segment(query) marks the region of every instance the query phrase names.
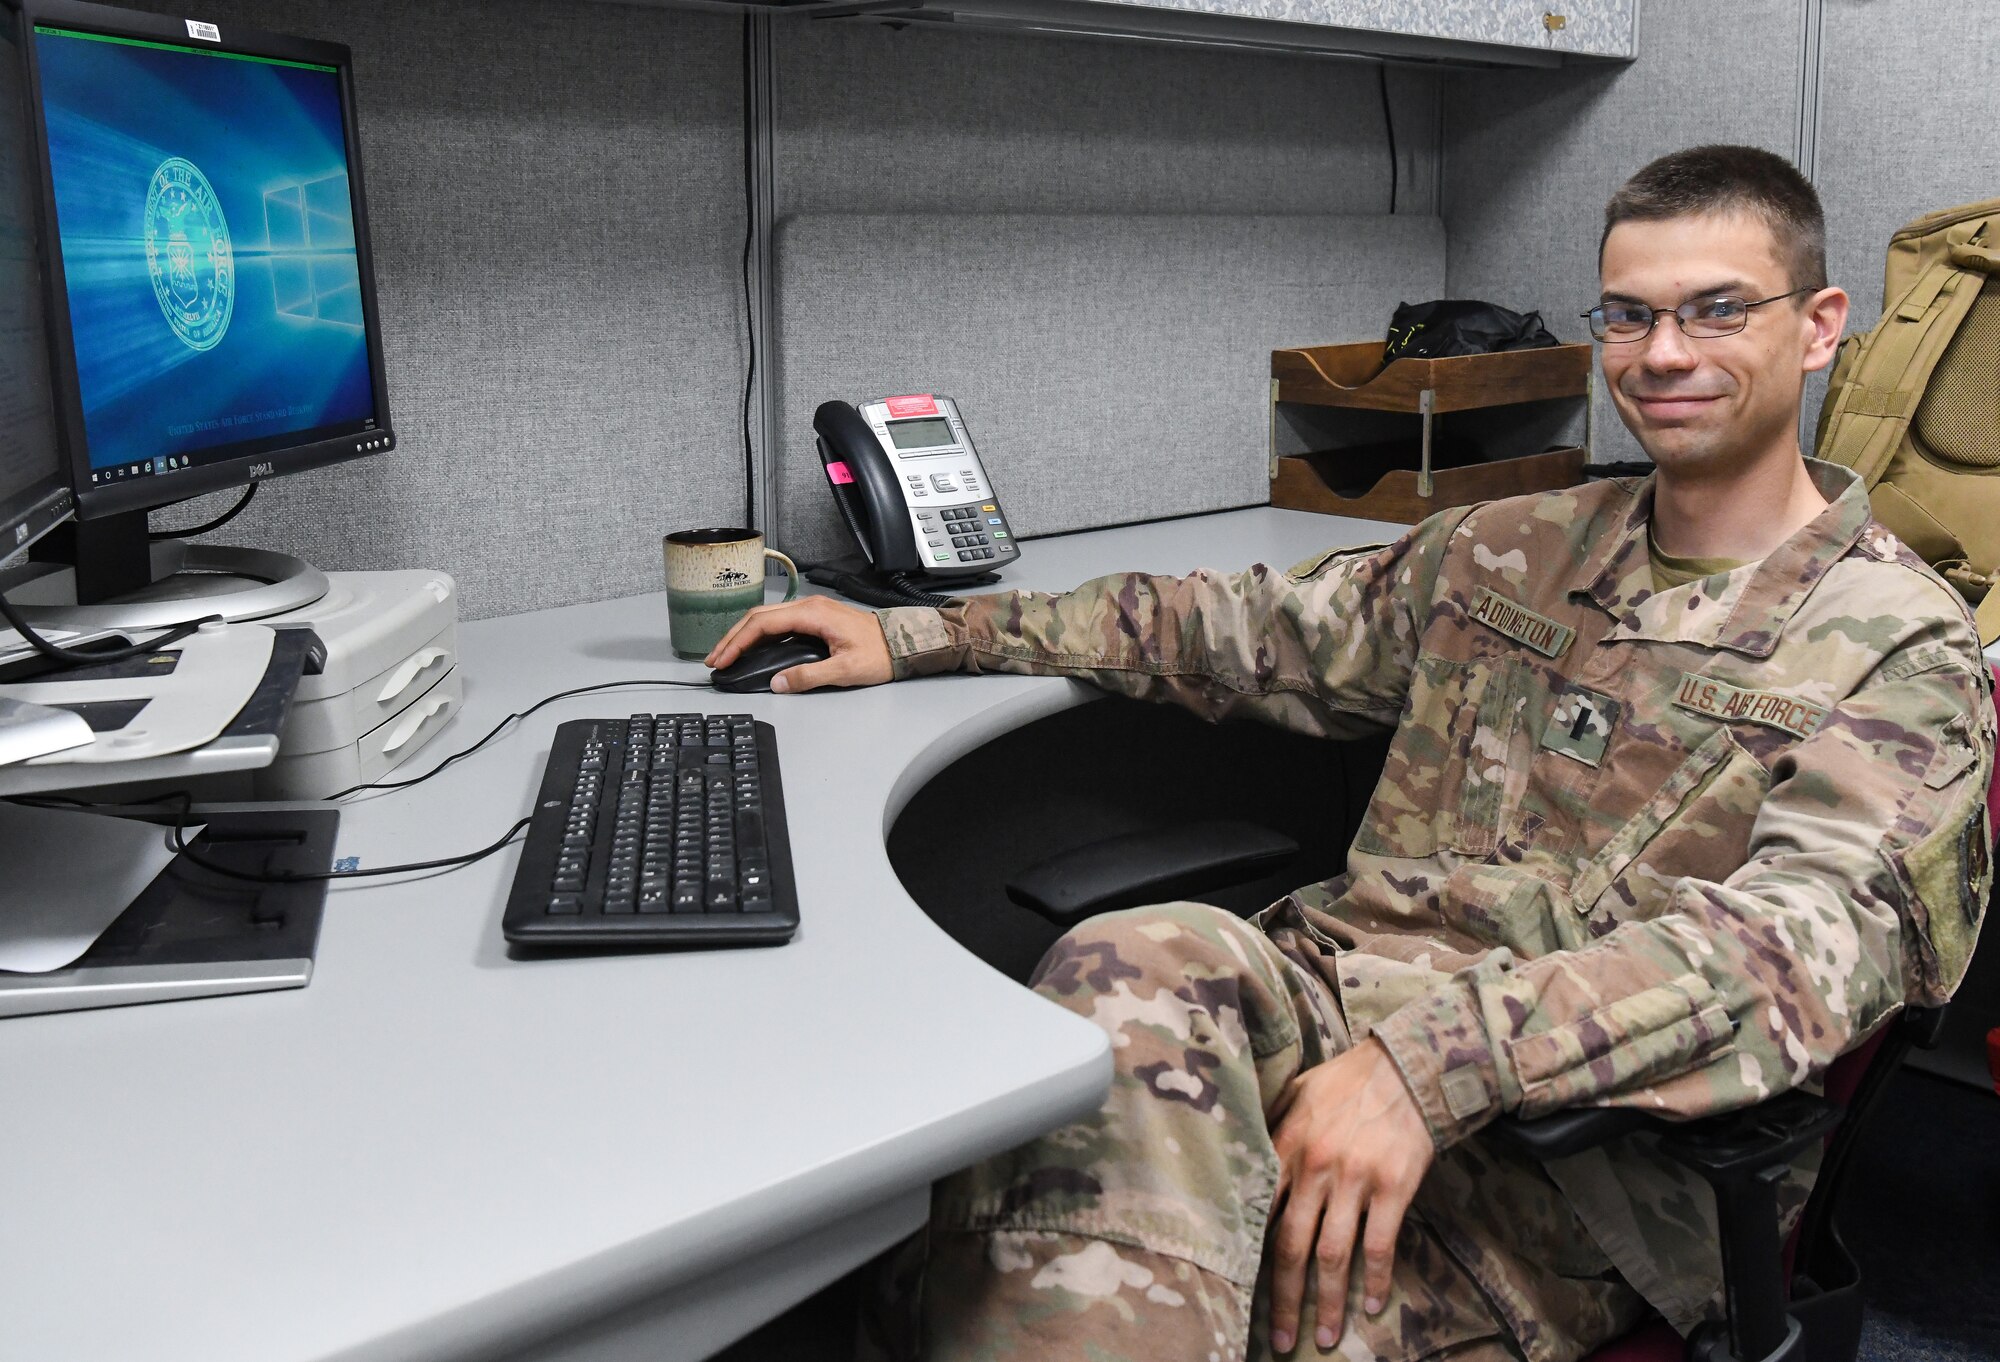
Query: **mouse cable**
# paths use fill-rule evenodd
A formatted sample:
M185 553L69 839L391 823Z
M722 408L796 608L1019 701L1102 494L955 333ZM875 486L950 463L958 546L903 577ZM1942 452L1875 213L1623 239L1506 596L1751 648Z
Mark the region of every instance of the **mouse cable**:
M194 865L232 879L263 883L282 883L353 878L451 868L470 864L503 849L532 821L532 817L521 818L499 840L475 852L427 861L355 870L278 875L255 875L217 864L195 853L184 840L194 800L191 792L177 791L122 804L84 801L58 796L27 796L7 801L31 807L63 807L128 818L141 817L131 811L136 807L177 801L180 809L171 828L170 845ZM510 714L473 745L449 756L431 770L410 780L355 786L326 798L335 799L366 789L395 790L422 783L464 757L470 756L498 736L508 726L555 702L576 696L627 687L675 687L709 689L708 682L662 679L639 679L595 684L549 695L522 711Z
M151 654L196 632L203 624L223 621L220 615L211 615L171 627L158 637L146 642L104 651L88 651L60 646L42 637L29 626L12 603L7 601L4 593L0 593L0 616L36 653L69 669L113 663Z
M457 868L479 861L507 847L533 820L527 816L514 823L500 839L478 850L449 857L386 866L316 872L255 873L243 871L212 861L197 853L186 840L186 833L193 820L193 797L184 790L162 798L180 806L168 827L168 844L175 853L197 867L232 880L266 884L318 882ZM35 796L7 800L28 807L58 807L100 813L133 821L150 822L156 821L132 810L133 805L97 804L74 799ZM164 800L153 799L155 806Z
M329 802L365 790L404 790L424 783L453 762L467 758L497 738L507 726L559 700L630 686L684 686L708 691L708 682L659 678L655 680L625 680L621 682L599 682L593 686L577 686L572 690L560 690L501 720L469 748L458 750L419 776L411 776L406 780L379 780L363 786L352 786L321 797ZM57 794L34 794L8 800L11 804L25 804L108 812L153 806L174 800L195 800L188 790L171 790L165 794L147 794L135 800L73 800Z
M408 788L426 781L460 760L477 752L512 724L555 702L580 695L629 687L673 687L711 689L711 683L704 681L657 679L637 679L588 685L550 695L521 711L509 714L472 745L446 757L430 770L406 780L374 782L352 786L325 797L329 800L337 800L364 790L390 791Z

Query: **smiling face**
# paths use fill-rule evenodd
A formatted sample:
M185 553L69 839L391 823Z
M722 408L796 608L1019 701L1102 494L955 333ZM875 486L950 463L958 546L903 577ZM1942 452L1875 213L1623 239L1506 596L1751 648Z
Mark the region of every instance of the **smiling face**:
M1846 297L1835 288L1753 307L1745 330L1729 336L1689 339L1672 316L1661 315L1647 339L1600 346L1604 374L1620 416L1665 476L1695 478L1735 472L1769 459L1797 457L1800 402L1805 373L1830 363L1845 319ZM1755 213L1738 211L1619 222L1605 239L1600 264L1602 301L1641 302L1664 314L1691 300L1731 294L1755 302L1795 288L1770 227Z

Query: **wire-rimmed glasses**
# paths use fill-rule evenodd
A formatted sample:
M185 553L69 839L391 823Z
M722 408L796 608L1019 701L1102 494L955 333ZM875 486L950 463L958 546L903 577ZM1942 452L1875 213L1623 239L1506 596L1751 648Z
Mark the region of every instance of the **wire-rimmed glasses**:
M1588 320L1593 337L1600 342L1627 343L1646 339L1662 316L1673 316L1685 336L1692 339L1720 338L1742 332L1748 324L1751 309L1816 291L1810 288L1796 288L1785 293L1753 301L1730 295L1713 296L1690 300L1669 311L1659 311L1642 302L1620 301L1602 303L1579 316Z

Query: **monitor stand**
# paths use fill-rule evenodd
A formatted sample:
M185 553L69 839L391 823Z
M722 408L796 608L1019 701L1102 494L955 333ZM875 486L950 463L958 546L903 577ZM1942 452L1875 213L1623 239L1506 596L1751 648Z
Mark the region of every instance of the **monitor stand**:
M302 608L323 596L329 585L323 572L294 556L260 549L149 540L147 512L135 511L95 520L77 521L53 531L32 549L33 560L3 583L29 625L82 632L164 629L203 615L218 615L231 622L253 620Z
M262 883L219 876L181 856L170 862L72 966L46 973L0 973L0 1018L54 1012L305 987L310 982L327 886L325 879ZM189 847L212 862L246 874L323 874L330 868L339 815L334 809L229 809L196 812L192 817L208 825ZM73 867L87 884L87 867Z

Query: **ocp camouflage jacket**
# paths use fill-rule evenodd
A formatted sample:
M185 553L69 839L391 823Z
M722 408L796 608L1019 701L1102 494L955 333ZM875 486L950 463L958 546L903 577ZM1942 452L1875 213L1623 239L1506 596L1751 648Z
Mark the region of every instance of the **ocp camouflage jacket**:
M1113 692L1175 702L1212 719L1243 714L1327 738L1395 728L1386 766L1342 874L1266 910L1311 930L1354 1034L1379 1037L1401 1069L1442 1151L1506 1112L1530 1117L1570 1106L1632 1106L1686 1118L1745 1106L1818 1076L1905 1002L1943 1001L1962 978L1991 881L1984 799L1995 752L1991 682L1961 598L1875 522L1851 472L1812 463L1830 507L1763 561L1656 594L1646 546L1652 481L1617 481L1439 513L1388 547L1332 552L1288 570L1103 577L1066 594L1001 593L943 611L892 610L882 616L898 677L955 669L1073 675ZM1720 1279L1711 1197L1693 1177L1638 1136L1548 1170L1625 1278L1684 1333L1712 1307ZM1795 1211L1815 1160L1797 1170L1787 1204Z

